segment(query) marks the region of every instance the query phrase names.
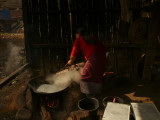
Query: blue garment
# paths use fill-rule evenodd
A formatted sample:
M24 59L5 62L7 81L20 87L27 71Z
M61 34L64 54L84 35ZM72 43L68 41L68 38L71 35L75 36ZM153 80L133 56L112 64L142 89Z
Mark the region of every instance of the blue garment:
M10 11L8 10L0 10L0 20L6 20L10 19Z

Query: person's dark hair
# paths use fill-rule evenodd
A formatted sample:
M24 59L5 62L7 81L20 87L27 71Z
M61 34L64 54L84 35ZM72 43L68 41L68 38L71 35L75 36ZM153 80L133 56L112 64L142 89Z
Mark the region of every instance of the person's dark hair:
M83 28L79 28L76 30L76 34L80 34L83 38L87 44L87 45L92 44L96 45L97 44L95 40L90 36L88 31L86 30L88 29Z

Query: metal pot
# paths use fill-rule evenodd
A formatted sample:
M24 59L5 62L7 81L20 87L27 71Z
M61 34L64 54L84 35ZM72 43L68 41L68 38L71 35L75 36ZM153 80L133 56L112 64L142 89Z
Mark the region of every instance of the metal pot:
M39 94L43 95L41 94L48 95L57 94L66 90L69 86L70 85L61 86L59 87L53 85L55 84L49 84L46 80L45 82L45 77L39 76L41 77L37 77L31 80L30 81L28 84L28 85L34 93ZM46 90L42 91L44 90L40 91L39 92L38 88L43 85L46 85L48 87L45 89L49 89L53 88L53 90L49 91L46 92ZM56 87L57 89L54 88Z
M119 97L115 96L109 96L104 98L103 97L102 103L104 107L106 107L108 102L122 103L124 103L123 99Z
M57 85L58 84L50 84L49 82L45 81L45 77L41 76L39 77L37 77L31 80L28 84L28 86L32 89L34 93L41 94L53 94L58 93L65 90L66 89L70 86L70 82ZM54 75L60 76L64 74L69 71L75 71L75 70L80 72L80 70L82 67L82 63L78 63L80 64L69 66L71 67L61 69L60 71L55 73ZM39 89L40 87L44 89Z
M78 101L78 108L82 110L94 111L98 109L99 105L99 101L95 98L90 98L86 97L88 98L83 98L83 99Z
M88 111L89 113L88 119L86 118L85 120L98 120L97 111L99 107L99 101L95 98L90 98L86 97L88 98L84 98L78 101L78 108L81 110Z

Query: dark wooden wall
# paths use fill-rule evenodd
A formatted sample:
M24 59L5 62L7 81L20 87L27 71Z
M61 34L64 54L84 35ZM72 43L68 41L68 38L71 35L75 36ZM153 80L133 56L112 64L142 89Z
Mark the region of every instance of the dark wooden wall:
M121 11L120 0L22 0L23 8L24 27L27 56L27 59L31 64L34 69L43 73L54 72L58 70L64 66L67 62L70 56L70 54L74 40L75 35L75 31L78 26L86 26L90 29L90 34L96 35L107 47L109 52L110 52L108 60L108 64L110 64L108 68L106 67L109 71L120 72L131 72L132 61L131 54L131 49L135 47L132 45L121 44L119 40L119 30L121 19ZM84 61L84 59L80 53L78 61ZM136 6L142 6L139 4ZM121 52L119 55L119 50Z

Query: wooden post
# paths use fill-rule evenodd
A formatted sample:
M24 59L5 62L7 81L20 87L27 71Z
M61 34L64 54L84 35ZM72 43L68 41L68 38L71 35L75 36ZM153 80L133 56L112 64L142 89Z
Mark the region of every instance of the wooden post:
M40 42L43 43L49 43L48 38L48 13L47 8L48 10L46 0L39 0L39 6L40 22ZM49 72L49 48L45 48L47 49L42 49L42 59L43 63L42 61L43 66L42 67L44 75L48 74Z
M52 0L48 0L48 10L49 14L48 14L49 30L49 42L50 44L55 43L61 43L61 28L60 13L58 1ZM56 60L57 56L58 56L56 51L58 51L58 49L56 48L51 48L50 51L50 71L52 72L56 72L58 67L58 62L60 62Z
M28 3L29 5L29 0L22 0L23 15L24 29L25 44L26 54L27 62L31 62L31 51L30 46L31 34L31 30L30 32L32 22L31 15L29 12L30 12L29 6Z
M30 14L32 15L30 16L32 20L32 28L30 29L32 32L31 34L32 38L30 44L31 51L32 57L31 55L32 63L32 68L33 68L35 73L38 74L42 74L42 70L41 68L42 64L41 53L41 49L37 49L33 48L32 47L31 45L33 44L40 43L40 31L39 26L40 26L39 11L39 2L36 0L31 0L31 2L30 6L32 10Z

